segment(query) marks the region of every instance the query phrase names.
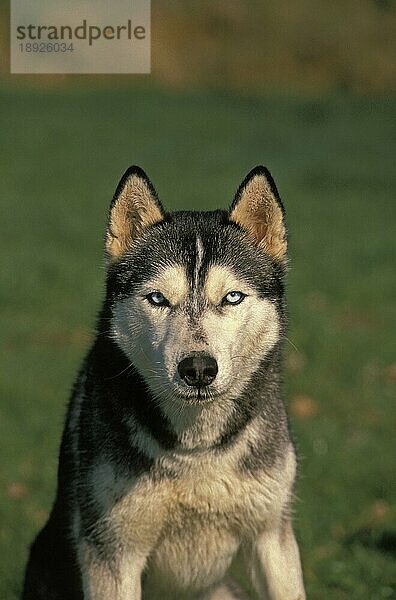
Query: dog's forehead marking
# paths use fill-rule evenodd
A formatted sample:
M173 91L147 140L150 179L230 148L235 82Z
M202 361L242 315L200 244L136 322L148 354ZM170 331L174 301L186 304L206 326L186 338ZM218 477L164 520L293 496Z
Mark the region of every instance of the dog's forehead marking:
M211 304L218 305L227 293L231 291L240 291L246 293L253 292L252 288L242 279L238 279L231 269L222 265L212 265L208 271L204 286L204 294Z
M202 240L199 234L197 234L196 239L196 249L195 258L194 273L192 281L192 305L196 311L199 304L199 282L200 274L203 262L204 254L204 248Z
M173 305L177 305L184 301L189 291L189 286L185 267L181 265L170 265L163 268L160 273L147 282L144 287L148 292L153 291L161 292L168 300Z
M194 274L194 285L196 290L198 288L199 280L199 276L203 261L204 253L204 248L202 240L199 234L197 234L196 241L196 258Z

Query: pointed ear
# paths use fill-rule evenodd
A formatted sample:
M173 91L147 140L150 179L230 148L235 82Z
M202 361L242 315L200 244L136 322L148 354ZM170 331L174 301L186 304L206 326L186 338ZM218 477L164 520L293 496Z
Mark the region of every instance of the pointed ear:
M134 241L142 232L145 228L160 222L163 218L163 211L154 188L144 171L136 166L132 166L125 172L118 185L110 207L109 219L106 237L106 251L111 263L121 258L126 251L132 247Z
M238 189L230 211L230 220L235 222L247 231L258 247L277 261L282 261L286 258L287 243L284 219L284 209L270 172L264 166L257 166L248 174Z

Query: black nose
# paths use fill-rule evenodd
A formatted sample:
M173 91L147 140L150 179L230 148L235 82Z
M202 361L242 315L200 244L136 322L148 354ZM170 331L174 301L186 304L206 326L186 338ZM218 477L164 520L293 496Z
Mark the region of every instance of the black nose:
M203 353L196 353L188 356L181 361L178 365L178 371L180 376L185 382L189 386L201 387L210 385L215 378L218 372L218 366L216 360L212 357Z

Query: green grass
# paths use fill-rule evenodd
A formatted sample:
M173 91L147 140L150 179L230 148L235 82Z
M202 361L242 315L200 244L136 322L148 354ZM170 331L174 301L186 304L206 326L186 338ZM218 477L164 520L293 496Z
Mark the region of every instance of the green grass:
M302 553L308 597L317 600L396 598L395 581L396 524L394 451L396 359L394 353L395 314L391 309L396 290L393 275L395 206L392 193L396 186L394 163L396 136L394 121L396 99L344 97L310 98L283 96L249 97L216 93L173 93L149 89L91 89L81 86L77 89L27 89L6 87L0 92L2 145L0 152L1 201L0 242L2 260L0 291L1 328L0 413L0 598L14 599L19 593L28 544L44 520L53 499L58 446L66 401L75 372L89 343L90 333L103 291L102 243L107 207L121 172L131 163L141 164L151 176L167 208L205 208L228 205L241 179L254 164L264 163L272 170L286 205L290 235L289 305L290 315L285 384L301 462L294 519Z

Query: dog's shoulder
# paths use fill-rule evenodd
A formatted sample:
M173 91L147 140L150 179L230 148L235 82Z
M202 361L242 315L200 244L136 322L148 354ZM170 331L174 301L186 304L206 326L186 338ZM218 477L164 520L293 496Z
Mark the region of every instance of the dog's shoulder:
M171 453L164 454L159 461L154 461L148 469L137 474L136 466L132 465L129 474L119 466L119 462L109 455L100 456L86 475L86 482L89 487L89 507L96 506L98 512L107 515L107 519L113 520L117 527L129 530L137 527L141 531L151 532L151 523L154 529L153 536L170 522L176 528L178 523L182 529L190 519L203 523L216 522L216 527L230 528L241 527L254 530L260 529L269 519L279 516L289 505L296 464L293 446L289 444L282 455L268 468L258 468L253 472L241 467L241 458L246 454L246 441L241 439L239 444L224 452L214 452L177 456ZM139 463L140 456L134 458Z

